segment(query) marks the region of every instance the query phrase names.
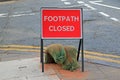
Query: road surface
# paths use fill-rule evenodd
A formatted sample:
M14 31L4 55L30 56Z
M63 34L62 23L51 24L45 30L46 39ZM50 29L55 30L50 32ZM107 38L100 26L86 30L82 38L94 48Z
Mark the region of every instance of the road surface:
M41 33L40 31L41 25L40 18L41 20L40 13L41 15L40 9L43 7L52 7L69 8L76 7L83 8L83 15L84 41L84 49L88 51L98 52L120 56L120 36L119 38L120 32L120 1L118 0L16 0L18 1L14 1L0 2L0 45L27 45L40 46L40 37ZM44 46L47 46L48 44L55 43L60 43L66 45L73 45L77 47L78 47L78 44L79 40L44 40Z

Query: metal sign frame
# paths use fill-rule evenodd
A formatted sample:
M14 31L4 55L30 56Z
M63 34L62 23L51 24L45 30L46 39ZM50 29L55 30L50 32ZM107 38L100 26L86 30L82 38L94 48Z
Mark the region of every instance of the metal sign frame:
M81 8L58 8L48 7L44 7L40 9L41 13L41 18L42 16L42 10L45 9L57 9L55 10L60 9L64 9L68 10L66 9L73 10L77 10L75 9L80 10L81 10L81 20L82 18L81 22L81 26L82 30L81 29L82 35L82 37L81 38L77 38L75 39L79 39L79 44L78 48L77 61L79 60L80 51L81 53L81 63L82 61L81 65L82 63L81 70L83 73L84 71L84 48L83 44L84 46L83 42L84 44L83 39L83 9ZM42 36L42 32L41 35L40 42L41 40L40 44L41 43L40 55L40 59L41 57L40 61L42 64L42 72L44 72L44 54L43 50L45 50L43 48L44 44L44 40L52 40L50 39L62 40L63 38L49 38L51 39L47 38L43 38ZM41 33L42 31L42 27L43 23L42 22L42 17L41 20ZM73 38L64 38L65 41L66 40L68 39L73 40Z

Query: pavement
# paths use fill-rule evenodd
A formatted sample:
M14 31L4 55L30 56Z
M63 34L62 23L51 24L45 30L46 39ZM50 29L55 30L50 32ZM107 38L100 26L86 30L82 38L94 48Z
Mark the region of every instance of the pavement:
M119 37L120 33L119 24L120 23L119 14L118 14L120 9L119 6L119 1L117 0L100 0L96 1L82 0L49 0L51 1L45 0L19 0L17 1L0 2L0 12L1 10L0 17L0 44L19 44L34 45L38 45L40 37L39 39L40 30L38 26L40 25L40 8L45 6L50 7L80 7L84 8L84 16L83 14L84 21L85 49L90 51L85 51L85 57L86 59L92 61L90 62L85 62L85 72L81 72L81 68L73 72L71 72L61 69L60 65L52 64L45 64L45 71L43 74L41 70L41 65L39 57L36 57L37 56L39 55L39 47L23 46L9 45L1 47L0 50L0 61L0 80L54 80L119 80L120 78L119 74L120 74L119 63L120 65L120 56L115 55L119 55L120 49L119 50L120 46L118 43L120 43ZM76 46L79 41L62 40L62 41L57 40L53 41L54 40L45 42L45 46L54 42L58 43L69 44ZM96 64L94 63L96 62L101 63L105 65ZM29 58L31 57L35 57L37 58ZM102 52L100 53L95 53L97 52ZM91 51L95 51L96 52L91 52ZM102 53L106 53L107 54L102 54ZM18 60L13 60L13 59L17 59ZM104 66L106 65L110 65L108 66ZM25 58L27 59L22 59ZM12 61L7 61L10 60Z
M115 67L113 67L97 64L86 62L85 63L85 72L81 72L81 68L77 70L72 72L65 70L62 69L60 65L54 64L45 64L45 72L43 73L41 69L41 67L40 58L38 57L34 58L31 58L15 60L7 61L0 62L0 80L119 80L120 78L119 73L120 75L120 69ZM80 64L81 66L81 63Z

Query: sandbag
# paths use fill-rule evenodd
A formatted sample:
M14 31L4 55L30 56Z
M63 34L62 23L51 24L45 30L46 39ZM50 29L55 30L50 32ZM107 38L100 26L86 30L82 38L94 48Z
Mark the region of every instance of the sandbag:
M64 46L60 44L51 44L53 45L49 45L45 51L45 63L54 63L61 64L63 69L72 71L77 69L78 67L79 69L79 63L77 61L77 49L75 47L71 46Z
M48 63L55 63L54 59L53 58L50 54L45 54L45 61L46 65Z
M71 46L64 46L64 49L66 53L66 58L63 64L62 63L62 67L63 69L72 71L77 69L78 67L79 69L79 65L77 61L77 49L75 47Z
M59 44L53 44L49 45L45 51L46 57L47 58L49 59L45 59L47 60L44 62L49 63L49 60L50 62L52 62L52 59L51 60L51 61L50 61L50 59L49 58L52 58L53 58L55 62L55 63L59 64L63 64L64 60L65 62L66 56L66 55L63 45Z

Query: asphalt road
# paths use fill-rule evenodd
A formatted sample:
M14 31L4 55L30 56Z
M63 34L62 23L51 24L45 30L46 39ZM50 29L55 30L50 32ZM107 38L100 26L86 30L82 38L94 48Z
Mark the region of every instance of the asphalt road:
M0 2L0 45L13 44L31 45L35 45L39 46L40 44L40 26L41 28L40 19L40 8L43 7L63 7L61 8L68 7L78 7L83 8L83 17L84 37L84 49L87 50L91 51L100 52L108 54L120 55L120 36L120 0L18 0L16 1ZM44 43L45 46L52 43L61 43L67 45L73 45L77 47L78 45L79 40L45 40Z

